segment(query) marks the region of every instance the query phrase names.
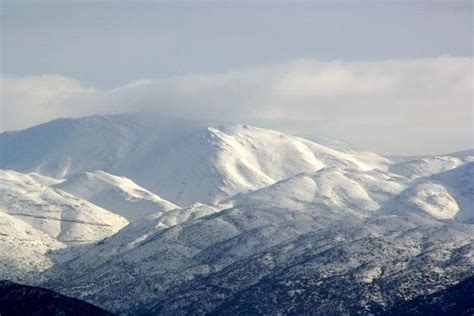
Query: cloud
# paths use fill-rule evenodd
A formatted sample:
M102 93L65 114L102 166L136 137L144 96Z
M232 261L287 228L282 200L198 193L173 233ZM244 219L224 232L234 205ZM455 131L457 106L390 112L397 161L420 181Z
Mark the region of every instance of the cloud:
M368 96L388 93L392 91L397 80L397 76L393 74L388 74L370 64L346 64L338 62L328 63L317 63L309 61L303 61L292 65L277 81L275 89L275 94L296 97L306 96L317 97Z
M1 129L6 130L23 128L58 117L73 117L89 115L151 110L160 115L194 119L211 119L258 123L308 135L321 134L344 139L364 147L385 152L409 153L436 152L472 146L472 99L473 95L472 58L439 57L435 58L370 62L360 62L300 60L287 64L208 75L192 75L156 80L138 80L110 90L97 89L63 76L51 75L24 77L2 76Z
M72 79L57 75L44 75L40 76L22 77L1 76L1 96L0 129L4 130L15 129L20 129L58 117L69 116L75 116L83 114L88 114L90 109L84 111L78 106L77 102L81 99L89 100L94 98L96 94L94 89L85 87L76 81Z

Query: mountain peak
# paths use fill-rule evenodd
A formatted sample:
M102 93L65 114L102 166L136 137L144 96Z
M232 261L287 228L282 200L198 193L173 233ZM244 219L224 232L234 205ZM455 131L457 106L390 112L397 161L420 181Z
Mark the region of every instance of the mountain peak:
M28 129L9 137L0 134L0 151L8 153L0 158L0 168L7 168L23 172L35 171L48 176L64 178L77 173L99 170L133 179L138 184L145 187L178 205L189 205L195 202L214 203L237 193L254 190L302 172L313 172L325 166L355 167L367 170L378 166L367 164L368 158L355 152L342 152L304 139L279 132L245 125L222 123L206 125L202 122L178 120L178 125L168 121L151 122L133 115L116 115L112 116L97 116L51 122L38 129ZM48 138L46 147L37 145Z

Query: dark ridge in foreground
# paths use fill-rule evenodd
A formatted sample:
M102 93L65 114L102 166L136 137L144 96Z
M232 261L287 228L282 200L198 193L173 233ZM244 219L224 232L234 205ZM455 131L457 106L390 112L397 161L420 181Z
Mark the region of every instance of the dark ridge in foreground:
M12 316L21 315L38 316L42 315L53 316L57 315L66 316L92 315L97 316L111 316L113 314L83 301L58 294L52 291L42 288L18 284L8 281L0 281L0 316Z
M474 277L471 277L451 287L432 294L427 296L419 297L410 301L397 304L393 308L388 311L387 315L420 315L443 316L447 315L470 316L474 315Z

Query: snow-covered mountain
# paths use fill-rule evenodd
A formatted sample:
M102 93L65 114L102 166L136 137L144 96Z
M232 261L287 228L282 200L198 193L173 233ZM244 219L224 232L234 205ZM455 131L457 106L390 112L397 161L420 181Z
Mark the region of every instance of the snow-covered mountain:
M363 218L370 215L381 207L380 204L396 195L406 188L409 182L403 177L379 170L362 171L357 169L337 168L324 168L315 173L309 174L300 174L255 191L237 195L226 201L236 206L257 207L274 207L299 210L320 209L326 214L339 211L345 214L352 214Z
M334 148L301 138L274 131L243 125L172 120L153 120L134 115L119 115L55 121L22 131L0 134L0 168L11 168L2 172L0 215L0 261L6 268L0 271L1 277L41 285L63 294L82 299L113 312L136 315L229 314L343 314L378 315L405 308L405 303L438 293L474 276L474 151L394 162L379 155L338 145ZM75 246L86 237L88 246ZM20 251L10 255L17 244Z
M51 251L57 251L68 248L65 244L37 229L20 219L1 211L0 212L0 279L4 280L19 281L30 283L34 283L38 281L38 274L42 273L50 268L55 264L55 260L47 254Z
M26 172L36 172L56 178L65 178L82 172L100 170L116 175L126 177L165 199L183 207L196 202L214 203L239 193L258 189L303 172L313 172L325 167L349 167L364 170L387 166L388 160L378 155L355 151L343 152L300 138L273 131L243 125L221 124L173 120L149 121L141 116L129 115L114 116L97 116L80 119L62 119L17 132L7 132L0 135L0 168Z
M61 266L48 285L65 293L93 302L113 311L150 314L242 313L259 312L266 314L289 313L294 309L297 314L306 312L316 305L327 315L336 301L343 312L350 313L357 311L382 311L400 300L411 299L420 294L427 294L474 274L473 250L474 226L460 222L445 222L428 212L419 212L416 207L408 205L405 214L386 213L382 206L401 199L401 195L412 186L408 180L383 171L325 170L309 175L300 175L257 191L236 196L231 207L206 216L188 220L165 229L155 221L136 222L77 259ZM113 281L118 278L127 282L127 286ZM92 283L94 279L101 279L100 285ZM468 176L468 181L472 184L473 178ZM94 262L91 258L101 258Z
M429 214L435 218L445 220L474 221L474 162L469 162L459 167L414 181L413 185L406 190L384 207L385 210L406 213L412 213L416 211Z
M129 223L126 219L86 201L78 198L66 192L48 187L34 180L31 176L11 171L0 170L0 189L2 193L0 197L0 211L23 221L53 238L65 243L88 243L100 240L113 234Z
M434 174L453 169L466 163L474 161L474 150L466 150L466 151L444 155L436 156L429 156L406 160L397 163L390 166L390 171L408 177L413 178L426 177Z
M102 171L95 171L89 172L78 173L71 176L64 181L54 185L53 187L70 193L77 197L84 199L88 201L122 216L129 221L133 221L151 213L165 212L179 207L174 204L165 200L145 189L139 186L129 179L112 175Z
M126 219L68 193L48 187L59 182L53 179L36 174L23 174L8 170L0 170L0 279L7 279L18 281L39 282L37 274L50 268L58 261L52 252L58 252L72 246L93 243L113 234L129 223Z

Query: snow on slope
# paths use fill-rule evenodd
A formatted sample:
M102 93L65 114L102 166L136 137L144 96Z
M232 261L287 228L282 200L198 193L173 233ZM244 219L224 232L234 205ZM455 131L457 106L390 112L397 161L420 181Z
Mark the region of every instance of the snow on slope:
M466 163L474 161L474 150L468 150L462 152L449 154L447 155L422 157L393 164L389 168L391 172L414 179L422 177L426 177L434 174L453 169Z
M216 273L240 261L295 239L304 234L347 223L360 223L378 210L379 204L406 188L402 178L382 171L345 170L336 168L329 168L318 171L314 174L299 175L253 192L239 195L225 202L228 208L220 211L207 209L197 218L189 219L184 210L178 209L153 218L149 216L141 221L136 221L79 258L58 268L59 275L75 275L74 282L70 283L66 280L57 280L48 285L54 288L62 288L66 292L94 302L104 302L103 306L116 311L127 307L130 302L123 296L138 298L139 302L144 302L198 277ZM90 280L99 277L106 280L101 287L89 287ZM126 276L128 285L126 289L108 278L121 278ZM185 214L184 220L175 221L175 216ZM191 209L188 214L196 214L196 209ZM102 258L94 261L90 258ZM172 220L167 219L172 214Z
M384 171L328 168L312 174L302 174L250 193L241 194L226 202L230 207L192 220L188 220L169 227L153 220L137 221L77 259L58 267L48 286L67 294L79 297L117 312L153 314L206 313L223 310L231 315L236 307L244 315L248 305L268 314L287 313L294 307L302 313L316 306L327 313L331 311L331 302L339 302L344 311L350 314L356 310L388 307L400 298L413 298L416 293L427 293L447 286L474 273L473 251L474 226L461 223L442 222L427 213L409 212L402 214L387 213L377 208L399 198L399 193L413 184L407 179ZM99 278L103 281L98 286L91 281ZM256 297L268 297L264 304ZM463 170L455 177L467 175ZM271 304L274 299L280 304ZM98 262L91 258L102 258Z
M300 135L302 138L317 144L334 149L338 151L357 158L357 160L364 163L372 168L375 168L383 170L387 170L389 165L393 163L389 158L379 155L373 152L368 151L343 141L331 138L311 135L312 136L305 137L305 135Z
M21 220L57 240L71 244L95 242L115 233L129 222L123 218L84 200L75 197L68 193L48 187L38 182L32 177L28 175L6 170L0 170L0 211Z
M88 246L70 261L58 263L40 276L47 279L43 285L69 295L82 298L114 311L132 314L305 314L316 309L323 314L338 312L349 314L381 314L397 302L443 289L474 274L473 171L472 154L466 153L423 158L395 165L379 155L341 148L337 150L297 137L244 125L214 124L180 121L148 121L132 116L97 116L75 120L59 120L24 131L0 134L0 165L24 171L69 178L69 182L55 185L55 180L35 180L35 176L22 175L8 171L2 186L1 206L10 205L37 213L60 209L67 217L74 211L81 215L85 207L100 215L102 209L48 185L70 187L91 199L94 193L105 192L101 202L122 201L138 193L141 203L151 196L127 180L110 174L125 176L144 187L188 208L165 209L148 214L99 242ZM15 275L22 277L38 266L41 272L55 264L45 250L61 253L65 244L51 238L59 235L52 222L0 212L6 224L16 229L7 233L16 237L0 244L8 253L17 240L24 240L25 249L20 252L32 258L25 271L21 270ZM28 259L0 255L0 260L18 269L18 263ZM20 232L34 230L35 239L39 240L38 253L29 249L34 243ZM196 201L209 201L214 205L192 204ZM96 220L106 222L101 214Z
M426 213L438 219L451 219L455 218L460 209L456 201L442 185L436 183L429 182L417 184L404 191L397 200L393 201L391 206L386 206L388 211L393 212L400 212L404 214L408 214L417 211Z
M457 219L463 221L469 221L474 222L474 161L463 165L457 168L431 176L430 179L443 185L456 201L461 211L461 212L457 214Z
M380 169L389 161L375 154L340 151L300 138L273 131L241 125L221 124L163 119L154 120L132 115L115 116L97 116L79 119L57 120L18 132L7 132L0 135L0 168L7 168L22 172L36 172L58 178L62 178L85 171L102 170L109 173L126 177L177 205L186 206L195 202L214 203L238 193L258 189L303 172L314 172L324 167L343 167L367 170L376 167Z
M340 315L384 315L384 310L395 302L430 293L453 284L473 274L473 239L474 227L470 225L439 225L435 222L418 223L404 217L381 217L365 223L342 224L329 229L309 232L296 239L279 244L265 251L243 259L221 270L216 270L206 275L198 275L194 279L174 288L142 305L138 310L132 308L130 313L145 313L158 315L179 314L197 314L242 315L250 314L279 315L305 315L317 310L319 315L334 315L334 305Z
M102 171L96 171L92 172L85 172L76 174L70 177L65 181L55 185L54 187L72 194L77 197L81 198L106 209L125 218L130 222L154 212L162 212L177 208L178 206L163 199L138 185L129 179L112 175Z
M181 224L184 225L191 225L197 223L200 218L220 211L212 206L197 203L190 207L181 209L177 208L170 211L154 213L137 220L124 227L120 233L113 235L97 244L92 250L85 254L80 260L84 260L86 257L93 261L95 265L99 266L114 258L118 258L123 255L128 257L127 253L133 250L147 240L155 238L165 230L173 226ZM140 260L141 256L136 256L133 260Z
M48 252L66 248L66 245L30 225L19 218L0 211L0 279L26 282L28 283L41 281L40 273L52 267L55 262L48 256Z
M304 210L316 206L328 212L340 211L344 213L350 211L361 216L367 216L380 208L380 203L395 196L407 187L408 181L402 177L378 170L361 171L356 169L325 168L313 174L300 174L264 188L245 194L239 194L227 201L236 206L259 207L274 207Z
M5 132L0 135L0 168L13 170L21 172L35 172L57 178L63 178L78 171L91 170L98 170L107 165L110 169L123 158L125 154L131 151L143 131L140 126L130 125L125 121L118 118L114 120L98 116L93 116L86 119L60 119L32 127L23 131Z
M196 203L191 206L187 208L179 209L175 209L167 212L150 214L149 216L143 219L143 222L155 222L155 229L160 227L164 229L180 224L184 223L193 222L199 218L221 211L218 208L204 204L200 203ZM141 226L138 222L136 226Z
M438 219L443 220L474 221L474 162L470 162L453 169L427 177L415 181L412 185L384 207L388 212L393 212L403 214L408 214L414 212L426 213Z

